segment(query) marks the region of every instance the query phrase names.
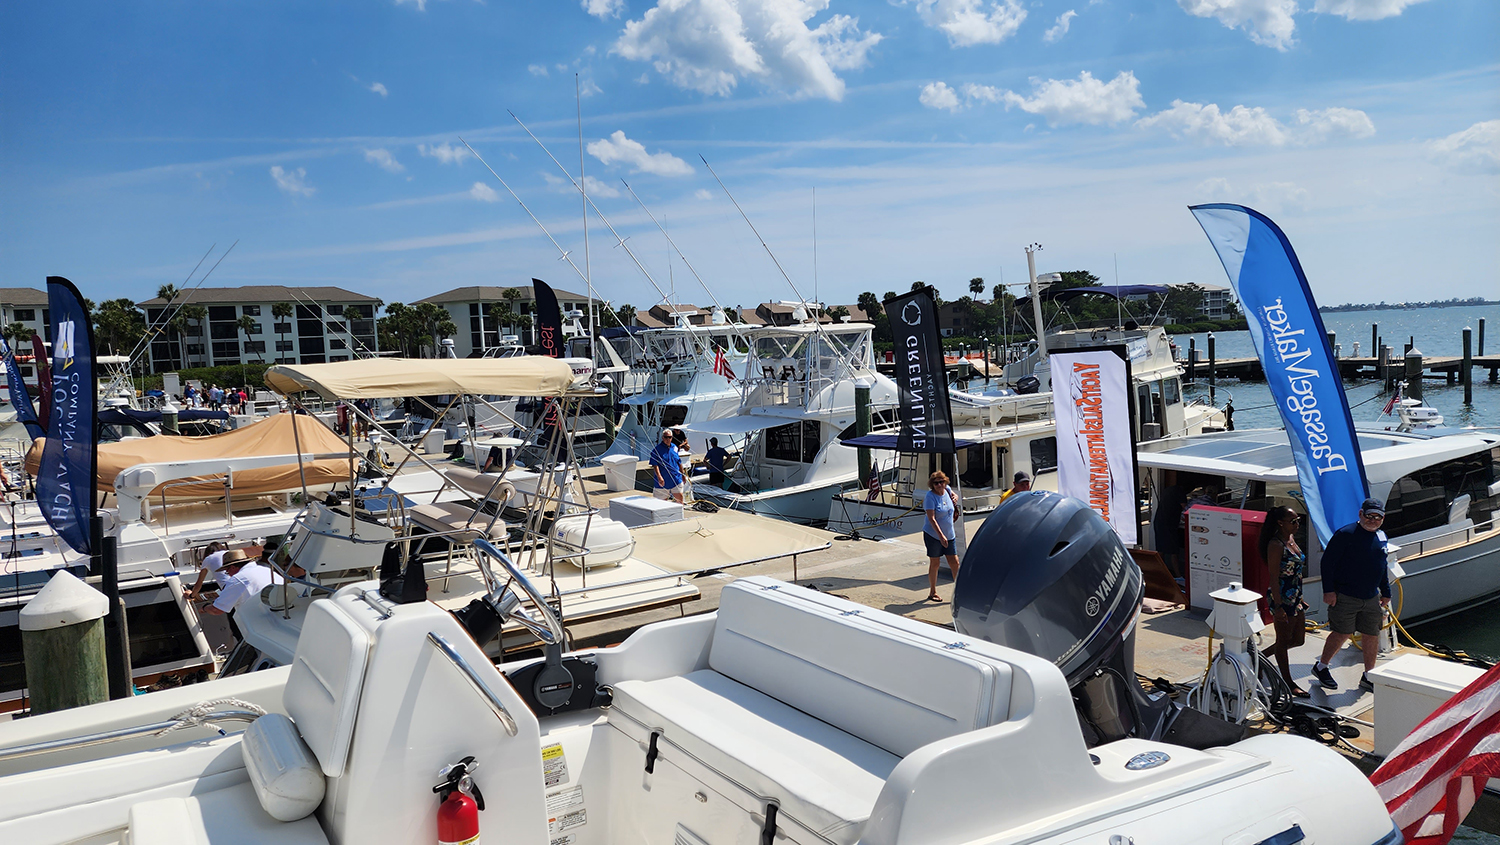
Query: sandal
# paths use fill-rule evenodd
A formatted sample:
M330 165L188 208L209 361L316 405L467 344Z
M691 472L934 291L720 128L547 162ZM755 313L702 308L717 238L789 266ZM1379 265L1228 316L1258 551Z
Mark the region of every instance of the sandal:
M1306 690L1294 685L1290 685L1290 693L1293 698L1303 699L1310 698L1310 693Z
M934 593L927 597L927 601L932 602L942 602L943 600L939 595Z

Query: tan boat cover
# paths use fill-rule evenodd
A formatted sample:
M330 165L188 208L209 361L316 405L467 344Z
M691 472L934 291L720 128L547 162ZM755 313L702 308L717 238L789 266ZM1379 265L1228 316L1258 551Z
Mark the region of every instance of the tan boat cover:
M348 444L316 419L307 415L282 413L226 433L201 437L162 435L99 445L97 490L114 493L114 480L119 473L135 465L234 457L252 457L260 455L290 455L301 454L348 453ZM234 495L238 498L302 489L297 463L234 472ZM349 481L348 459L311 461L303 465L308 487ZM168 500L219 498L225 493L222 479L205 478L204 483L185 483L188 479L173 480L166 489ZM33 476L37 475L46 438L37 438L26 456L26 471ZM152 495L159 496L163 487L158 487Z
M412 396L462 394L520 396L562 396L573 383L572 367L560 359L538 356L523 356L503 359L437 359L369 358L327 364L275 365L264 376L266 386L284 395L311 390L328 399L357 399L404 398Z

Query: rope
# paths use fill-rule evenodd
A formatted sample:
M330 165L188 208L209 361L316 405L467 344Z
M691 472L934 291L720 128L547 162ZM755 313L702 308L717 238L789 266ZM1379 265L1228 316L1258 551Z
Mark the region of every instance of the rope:
M220 706L240 708L254 713L258 716L266 715L266 711L258 705L237 698L225 697L201 702L186 709L172 717L173 724L157 732L154 736L163 736L176 730L205 725L207 716L212 715ZM222 736L224 731L215 727Z

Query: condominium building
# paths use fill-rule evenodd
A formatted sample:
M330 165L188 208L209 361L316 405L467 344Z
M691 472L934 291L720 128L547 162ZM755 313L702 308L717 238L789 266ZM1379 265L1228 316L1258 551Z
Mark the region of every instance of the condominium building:
M504 335L516 335L522 344L529 346L535 344L535 293L532 285L516 286L469 286L456 288L416 301L413 305L432 303L445 309L459 330L454 339L455 354L460 358L482 355L485 349L498 347ZM582 326L589 327L588 296L553 287L563 315L574 310L583 312ZM492 315L493 306L507 303L518 319L502 325ZM507 299L506 291L516 291L514 295ZM598 307L604 307L604 303L596 301Z
M159 372L185 368L247 363L328 363L373 354L378 349L376 315L382 303L377 298L335 287L290 287L275 285L199 289L183 293L172 304L158 297L138 303L153 330L170 322L177 305L201 305L206 311L203 321L190 321L181 337L169 325L154 336L149 348L152 371ZM277 305L289 306L291 314L277 317ZM241 329L240 319L250 317L250 326Z
M1195 283L1202 291L1202 302L1200 306L1200 314L1209 319L1226 319L1233 316L1233 297L1232 292L1228 287L1204 283Z
M0 330L19 323L27 330L23 339L8 338L18 356L27 357L31 355L32 349L29 339L32 334L40 335L48 343L48 326L50 319L47 292L32 288L0 288ZM17 361L21 376L30 383L35 384L35 368L28 362Z

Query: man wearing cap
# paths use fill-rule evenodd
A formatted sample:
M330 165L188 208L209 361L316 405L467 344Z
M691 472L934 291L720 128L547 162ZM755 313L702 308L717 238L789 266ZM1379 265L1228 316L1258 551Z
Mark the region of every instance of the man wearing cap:
M999 502L1003 504L1009 497L1016 493L1029 491L1031 488L1031 478L1025 471L1017 471L1013 478L1013 486L1003 494Z
M1387 567L1384 535L1379 531L1385 516L1383 503L1370 497L1361 506L1358 521L1337 530L1326 545L1322 557L1323 601L1330 606L1328 616L1331 632L1325 643L1320 660L1313 667L1314 678L1327 690L1336 690L1338 686L1329 669L1329 661L1356 630L1360 633L1365 672L1360 681L1360 687L1367 690L1374 689L1367 672L1375 666L1378 653L1378 639L1391 592Z

